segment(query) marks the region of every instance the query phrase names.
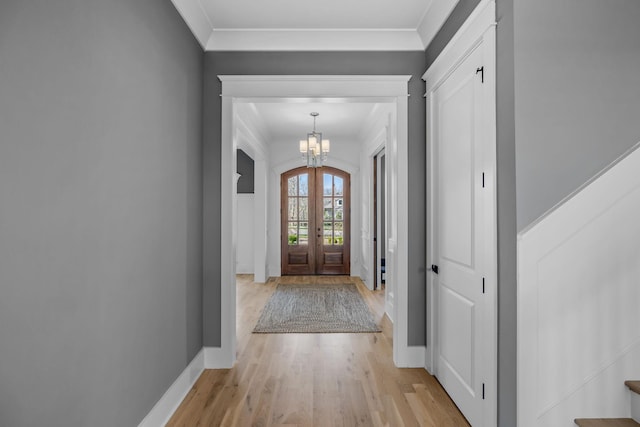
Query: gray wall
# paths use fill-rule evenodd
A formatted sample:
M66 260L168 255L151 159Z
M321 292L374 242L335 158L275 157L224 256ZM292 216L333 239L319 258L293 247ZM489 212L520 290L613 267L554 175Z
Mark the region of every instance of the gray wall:
M0 426L131 426L139 423L202 346L201 267L201 123L202 51L170 1L90 0L3 0L0 9Z
M447 19L432 40L426 50L427 64L429 67L446 46L481 0L459 0Z
M254 194L254 160L242 150L238 148L237 153L237 165L236 170L241 176L237 183L237 194Z
M424 82L420 78L427 67L424 52L413 52L208 52L205 56L204 111L205 115L204 138L204 246L205 271L203 292L205 312L204 343L208 346L220 346L220 142L221 85L216 75L287 74L313 75L334 74L401 74L414 75L409 84L409 178L410 182L425 182L425 128ZM410 345L425 345L425 244L424 237L425 196L423 191L414 191L409 200L409 227L412 231L409 255L409 302L408 318L409 324L408 339Z
M518 229L522 229L640 140L640 2L636 0L565 0L561 2L550 0L533 1L514 0L515 41L515 133L516 145Z
M497 39L496 90L497 124L497 180L498 288L498 425L508 427L517 425L517 313L516 309L517 297L517 257L516 194L515 144L514 112L513 13L513 0L498 0L496 4L497 20L496 35Z

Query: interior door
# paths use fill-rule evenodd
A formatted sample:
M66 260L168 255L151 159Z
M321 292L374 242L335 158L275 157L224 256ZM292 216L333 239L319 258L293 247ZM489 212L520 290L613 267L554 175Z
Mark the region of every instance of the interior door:
M472 425L482 425L483 376L481 358L483 342L482 338L483 303L482 248L484 244L482 197L483 188L481 134L481 75L475 72L482 59L480 51L476 50L465 59L434 92L434 108L435 128L434 153L437 178L435 184L435 257L438 269L435 282L437 293L437 320L435 350L437 378Z
M281 227L282 231L281 250L281 266L283 275L350 274L350 176L347 172L331 167L313 168L301 167L284 173L281 177Z

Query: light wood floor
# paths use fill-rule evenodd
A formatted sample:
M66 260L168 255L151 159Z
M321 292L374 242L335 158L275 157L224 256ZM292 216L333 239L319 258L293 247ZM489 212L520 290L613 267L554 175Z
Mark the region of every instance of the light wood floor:
M167 426L433 426L441 427L469 425L437 381L423 369L398 369L392 363L392 324L383 316L384 296L383 291L371 292L357 279L345 276L333 277L324 276L284 277L261 284L252 283L252 275L239 275L237 282L237 343L238 357L234 368L225 370L206 370L198 380L170 421ZM265 304L279 283L344 283L355 282L375 316L380 322L383 333L341 334L252 334L252 330Z

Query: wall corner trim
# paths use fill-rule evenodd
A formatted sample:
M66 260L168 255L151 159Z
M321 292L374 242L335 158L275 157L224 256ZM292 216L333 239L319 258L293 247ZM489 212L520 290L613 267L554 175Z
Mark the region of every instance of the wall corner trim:
M220 347L203 347L204 357L204 369L227 369L232 367L235 361L235 357L231 359L231 357L226 350Z
M203 347L154 406L151 410L140 423L137 427L155 427L164 425L168 422L203 371L205 368L205 350Z
M426 354L426 346L408 346L403 348L398 352L397 359L394 361L397 367L402 368L425 368Z

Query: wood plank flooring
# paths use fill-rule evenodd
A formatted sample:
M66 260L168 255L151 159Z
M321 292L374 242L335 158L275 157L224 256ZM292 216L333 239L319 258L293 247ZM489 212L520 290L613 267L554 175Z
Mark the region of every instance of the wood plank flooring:
M253 284L251 275L239 275L237 282L237 340L238 360L232 369L220 370L205 370L167 425L172 426L417 426L457 427L469 425L437 381L423 369L397 369L392 360L392 325L386 316L383 317L384 297L383 291L370 292L358 279L345 276L288 276L271 280L266 284ZM252 330L265 304L278 283L345 283L355 283L381 325L382 333L340 334L252 334Z

